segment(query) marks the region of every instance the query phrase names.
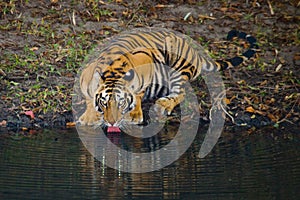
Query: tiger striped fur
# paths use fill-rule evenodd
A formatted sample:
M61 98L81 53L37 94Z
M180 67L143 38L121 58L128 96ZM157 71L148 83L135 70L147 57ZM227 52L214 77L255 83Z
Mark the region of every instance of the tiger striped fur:
M201 70L214 71L223 70L230 67L234 67L242 63L255 55L258 46L255 38L242 32L233 30L228 33L227 39L231 40L234 37L244 39L250 44L250 48L240 56L222 61L212 61L200 53L189 44L186 39L178 36L174 33L166 30L161 30L149 31L141 30L133 33L123 34L112 40L108 46L100 52L99 56L88 64L83 71L80 78L80 84L81 90L86 100L86 110L79 119L80 124L92 125L98 123L108 126L116 126L121 127L124 121L138 124L143 122L143 117L142 104L143 100L156 99L155 103L161 107L161 112L171 113L175 106L182 102L185 96L185 92L182 86L188 81L192 81L201 74Z

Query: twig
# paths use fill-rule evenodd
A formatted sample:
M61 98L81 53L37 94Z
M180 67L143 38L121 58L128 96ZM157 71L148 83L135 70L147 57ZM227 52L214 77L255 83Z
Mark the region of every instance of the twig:
M5 77L6 77L6 73L1 69L0 70L0 75L4 76Z
M213 20L217 20L215 19L217 18L206 15L200 15L202 14L198 15L198 17L202 20L208 19Z
M175 6L173 4L167 5L162 4L158 4L154 7L157 8L172 8Z
M270 14L273 15L274 15L274 11L272 6L269 0L267 2L270 10Z
M72 25L73 23L73 26L76 26L75 11L73 9L72 15L69 15L69 18ZM87 10L88 14L91 14L88 12Z
M136 14L140 9L142 6L142 4L138 4L140 5L133 11L132 18L127 22L126 26L127 28L129 24L133 21L136 16Z
M74 26L76 26L75 12L73 9L72 17L72 21Z

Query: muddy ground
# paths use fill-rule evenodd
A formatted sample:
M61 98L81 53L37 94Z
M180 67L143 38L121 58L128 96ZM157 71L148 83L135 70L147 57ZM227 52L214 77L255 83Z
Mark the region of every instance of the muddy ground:
M231 1L219 0L213 1L207 0L197 1L193 0L183 1L176 0L170 1L135 1L115 0L103 1L83 0L68 0L64 1L56 0L29 1L5 0L0 2L0 120L1 126L13 129L37 129L45 127L72 126L74 121L71 110L72 100L72 91L74 79L86 56L93 48L103 40L119 33L124 30L130 30L137 27L161 27L175 30L188 35L204 47L214 59L222 59L230 57L242 51L246 44L241 41L229 42L225 41L227 32L234 29L246 32L256 37L260 48L256 58L241 66L222 72L227 91L226 103L228 112L232 117L227 117L226 129L241 127L253 130L258 128L267 127L290 129L295 132L299 131L300 79L299 71L300 65L300 28L300 2L287 0L280 1L274 0L241 0ZM207 100L208 95L200 89L206 87L202 79L193 83L193 86L199 88L198 97ZM201 106L201 115L204 122L208 117L209 103Z

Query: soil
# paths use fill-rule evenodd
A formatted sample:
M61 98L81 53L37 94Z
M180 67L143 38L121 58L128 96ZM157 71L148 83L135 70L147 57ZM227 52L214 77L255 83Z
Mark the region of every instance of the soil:
M277 128L299 130L300 80L299 70L300 66L300 23L300 2L296 0L271 1L261 0L248 1L243 0L229 1L220 0L212 1L207 0L137 1L115 0L103 1L83 0L85 1L69 0L63 1L55 0L23 1L5 0L0 3L0 111L0 126L14 129L37 129L45 127L58 127L73 126L73 116L71 111L73 82L87 54L98 44L103 40L126 30L130 30L137 27L161 27L171 29L188 35L201 44L215 60L231 57L243 50L246 44L241 41L229 42L225 40L228 31L235 29L248 33L256 37L260 48L256 57L244 65L223 72L223 77L227 90L226 99L228 115L225 128L234 130L241 128L254 129L270 126ZM209 106L202 106L202 121L207 122ZM200 80L193 83L194 87L205 88L204 82ZM208 98L200 89L199 98ZM26 111L33 111L34 116L28 115Z

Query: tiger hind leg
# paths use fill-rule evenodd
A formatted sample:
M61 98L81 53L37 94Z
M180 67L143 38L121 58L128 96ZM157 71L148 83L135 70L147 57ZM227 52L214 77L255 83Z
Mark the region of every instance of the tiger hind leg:
M186 76L180 75L177 73L173 73L169 79L168 83L169 89L169 94L158 99L157 99L155 103L158 106L155 106L155 110L163 116L166 111L167 115L170 115L174 108L184 100L185 96L185 91L184 86L187 80L188 80Z

